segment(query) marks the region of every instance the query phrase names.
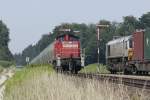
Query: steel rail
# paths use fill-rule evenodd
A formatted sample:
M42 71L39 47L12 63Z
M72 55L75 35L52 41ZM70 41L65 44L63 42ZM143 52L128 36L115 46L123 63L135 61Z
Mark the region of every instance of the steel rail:
M142 89L150 90L150 78L149 80L142 78L136 78L123 76L123 77L121 76L120 78L120 75L113 75L115 76L111 75L112 76L105 74L107 75L103 74L87 74L83 73L75 74L71 74L67 73L67 75L75 76L78 77L82 78L95 79L100 81L104 81L106 80L113 83L127 85L125 86L129 86Z

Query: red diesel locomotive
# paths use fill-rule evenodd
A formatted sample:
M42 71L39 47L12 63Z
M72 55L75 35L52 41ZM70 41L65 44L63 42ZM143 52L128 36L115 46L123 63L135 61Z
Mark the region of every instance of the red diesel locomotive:
M79 37L75 36L75 33L73 31L69 30L64 32L58 34L58 35L53 43L51 44L39 54L36 58L31 61L31 64L44 64L51 63L55 66L54 67L56 70L69 71L72 73L77 73L84 65L84 56L82 52L81 53L81 48L80 44Z
M73 74L73 72L76 73L81 69L82 61L81 62L82 58L81 60L82 57L80 51L80 45L79 38L71 34L62 34L64 35L59 35L56 39L55 43L54 44L54 50L55 60L53 62L54 66L55 64L56 69L63 69L63 71L68 71L68 70L72 72Z

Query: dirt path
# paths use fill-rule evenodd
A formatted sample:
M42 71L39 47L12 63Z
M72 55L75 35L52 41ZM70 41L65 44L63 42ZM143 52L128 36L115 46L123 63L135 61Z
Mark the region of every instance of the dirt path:
M4 70L0 75L0 100L3 100L3 96L5 88L5 84L4 84L6 80L13 76L14 73L12 69L4 69Z

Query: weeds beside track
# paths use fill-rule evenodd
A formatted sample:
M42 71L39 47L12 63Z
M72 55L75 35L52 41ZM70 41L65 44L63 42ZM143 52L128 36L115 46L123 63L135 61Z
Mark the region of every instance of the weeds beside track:
M90 74L84 73L81 73L77 74L69 74L71 75L84 78L95 79L101 81L108 80L110 82L119 84L123 84L129 86L135 87L137 88L146 89L150 91L150 78L148 79L149 78L139 77L139 79L137 75L137 77L133 76L135 77L127 75L120 75L106 74Z
M58 73L53 73L49 74L49 68L47 67L42 66L40 67L36 67L24 69L16 73L18 73L19 74L15 74L14 77L7 82L6 87L11 86L6 92L4 99L5 100L148 100L148 96L141 91L135 90L134 94L132 96L130 93L128 89L123 85L115 85L111 83L107 80L101 81L101 84L99 81L92 78L92 80L86 77L85 79L71 75L72 76Z

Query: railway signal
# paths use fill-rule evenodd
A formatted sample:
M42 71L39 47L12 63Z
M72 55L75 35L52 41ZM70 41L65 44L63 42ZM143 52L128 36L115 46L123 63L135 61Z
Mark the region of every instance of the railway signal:
M99 73L100 71L100 66L99 68L100 64L100 57L99 59L100 53L99 43L100 41L100 35L101 29L106 28L110 27L108 26L110 25L104 25L98 24L96 25L97 31L97 46L98 60L98 64L97 69Z

